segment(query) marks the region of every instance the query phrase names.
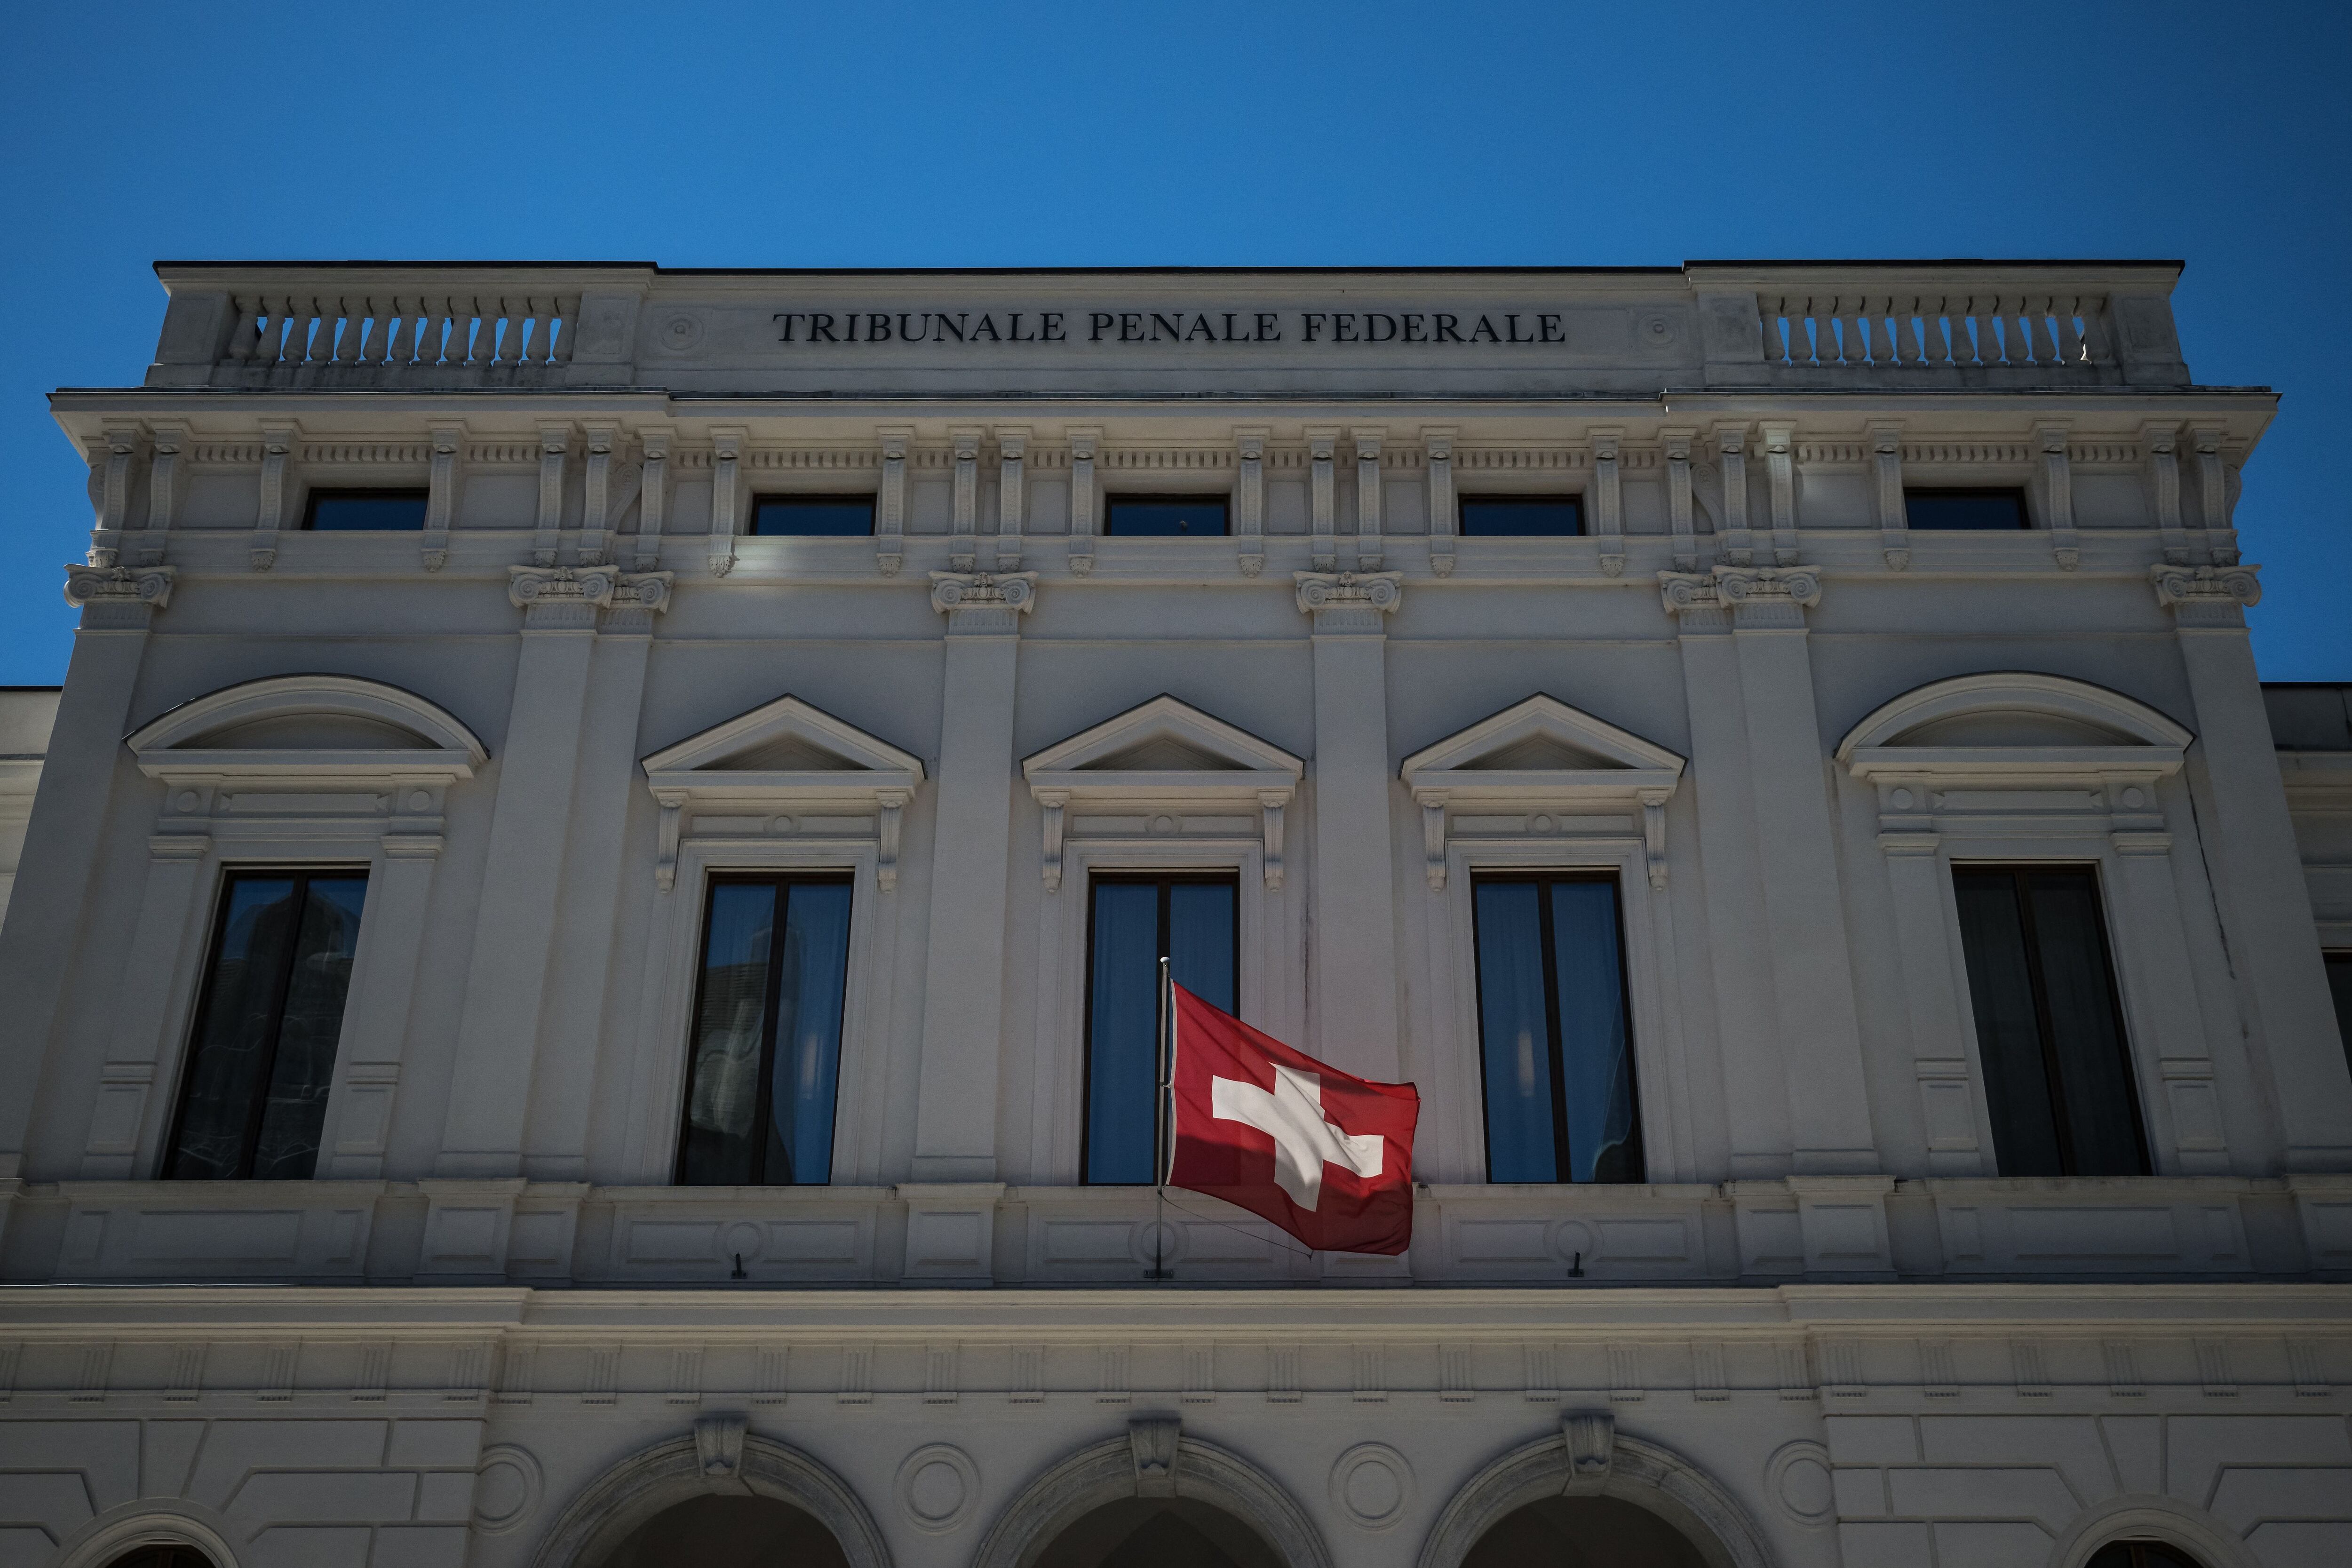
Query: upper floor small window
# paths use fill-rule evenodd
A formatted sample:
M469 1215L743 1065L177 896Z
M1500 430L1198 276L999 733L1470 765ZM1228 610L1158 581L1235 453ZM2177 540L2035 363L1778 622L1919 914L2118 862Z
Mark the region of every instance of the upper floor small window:
M1169 958L1171 979L1223 1012L1236 1013L1237 881L1230 873L1096 876L1091 881L1083 1171L1088 1184L1149 1184L1154 1180L1159 1081L1159 960Z
M713 879L709 896L677 1173L679 1184L826 1184L830 1180L846 978L852 887L847 878L761 876Z
M2147 1174L2148 1163L2094 869L2085 866L2018 867L1961 866L1953 870L1961 940L1999 1173L2005 1176Z
M366 892L363 871L267 871L234 872L226 879L163 1174L168 1179L309 1179L314 1173Z
M2016 488L1956 489L1906 489L1905 496L1907 527L1915 531L2014 531L2031 527L2024 490Z
M1474 920L1489 1180L1497 1183L1636 1183L1644 1179L1615 877L1562 872L1478 877L1474 883Z
M1111 536L1149 536L1190 537L1222 536L1230 532L1228 498L1222 494L1200 496L1110 496L1105 502L1105 533Z
M423 489L313 489L308 496L303 529L317 531L421 531L425 526L430 493Z
M814 536L868 536L874 532L875 498L868 494L840 495L772 495L756 497L752 503L750 531L756 535Z
M1575 495L1462 497L1457 502L1461 534L1465 536L1575 536L1584 532L1581 498Z

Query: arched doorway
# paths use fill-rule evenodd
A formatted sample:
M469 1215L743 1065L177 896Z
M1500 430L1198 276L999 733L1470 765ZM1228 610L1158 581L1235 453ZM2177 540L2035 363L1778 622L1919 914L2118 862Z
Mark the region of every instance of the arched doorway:
M183 1545L163 1544L140 1547L112 1561L108 1568L215 1568L212 1562L198 1550Z
M1284 1568L1282 1558L1249 1525L1213 1505L1184 1498L1129 1498L1100 1506L1066 1526L1035 1560L1034 1568Z
M805 1510L767 1497L708 1495L673 1504L642 1523L590 1568L849 1568L849 1561L830 1530Z
M1464 1560L1463 1568L1707 1568L1706 1559L1685 1536L1657 1515L1632 1502L1608 1496L1568 1497L1545 1498L1520 1506L1488 1528Z
M2116 1541L2099 1549L2090 1559L2084 1568L2200 1568L2187 1553L2161 1541Z
M1307 1515L1274 1479L1237 1453L1183 1434L1178 1418L1154 1415L1133 1419L1126 1435L1080 1448L1038 1476L997 1517L972 1558L973 1568L1335 1568L1332 1556Z
M845 1483L813 1458L777 1440L748 1433L742 1417L712 1415L697 1422L693 1432L647 1448L614 1466L578 1496L543 1539L531 1562L536 1568L887 1568L891 1556L870 1514Z

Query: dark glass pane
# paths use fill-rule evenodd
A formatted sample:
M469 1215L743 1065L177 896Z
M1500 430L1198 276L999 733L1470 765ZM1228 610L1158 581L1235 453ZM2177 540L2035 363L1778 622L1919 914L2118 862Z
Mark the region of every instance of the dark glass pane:
M1551 1047L1545 992L1540 883L1481 881L1475 886L1475 921L1490 1181L1500 1183L1550 1183L1559 1180Z
M1088 1047L1085 1178L1089 1183L1150 1183L1155 1172L1152 1141L1158 1076L1156 1042L1160 894L1157 882L1101 882L1094 884Z
M1172 980L1228 1015L1236 1013L1235 941L1235 885L1226 882L1176 882L1169 888L1169 947Z
M2018 530L2030 526L2022 490L2016 489L1909 489L1905 492L1907 526L1914 531L1946 530Z
M2325 955L2326 971L2341 1038L2347 1054L2347 1067L2352 1067L2352 952L2329 952Z
M1578 1182L1639 1182L1643 1173L1634 1105L1633 1068L1620 952L1616 886L1612 881L1559 881L1551 885L1553 943L1570 1181Z
M719 882L711 889L678 1178L683 1184L731 1184L756 1181L758 1103L771 953L779 889L774 884Z
M1573 536L1582 533L1580 497L1552 497L1463 498L1458 502L1460 533L1466 536Z
M309 879L251 1172L257 1179L309 1179L314 1173L366 892L364 876L314 876Z
M2052 1049L2073 1156L2073 1175L2145 1174L2135 1095L2105 944L2098 889L2093 874L2084 868L2030 872L2023 877L2050 1024Z
M839 536L867 536L874 531L874 499L869 496L757 497L752 509L750 532L759 535Z
M778 994L771 1142L761 1179L771 1184L825 1184L830 1178L847 958L851 889L845 883L799 883L789 887Z
M2193 1559L2168 1544L2150 1542L2117 1542L2103 1547L2091 1557L2084 1568L2200 1568Z
M424 528L430 496L425 490L322 490L310 493L304 527L312 531L415 531Z
M225 889L215 956L205 981L182 1089L177 1125L163 1174L177 1179L227 1179L244 1174L247 1140L268 1062L272 1023L284 989L286 962L299 914L295 878L233 878Z
M2064 1172L2034 996L2022 915L2012 872L1955 870L1955 889L1970 995L1999 1172L2011 1176L2059 1175Z
M1106 500L1106 533L1114 536L1222 536L1228 532L1226 497L1113 497Z

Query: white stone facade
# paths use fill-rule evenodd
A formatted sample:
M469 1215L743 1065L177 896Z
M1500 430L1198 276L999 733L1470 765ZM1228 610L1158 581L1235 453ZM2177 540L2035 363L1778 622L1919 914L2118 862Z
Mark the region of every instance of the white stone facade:
M2352 1088L2321 950L2352 947L2352 749L2271 731L2243 624L2260 592L2231 512L2273 396L2194 384L2173 334L2169 265L1727 265L1604 272L675 273L645 267L163 266L171 306L143 387L57 394L57 418L89 458L96 531L66 591L83 616L64 691L0 707L0 847L22 833L0 969L0 1563L93 1565L168 1541L231 1564L601 1564L656 1510L707 1494L778 1498L821 1521L851 1563L1029 1565L1086 1509L1123 1497L1190 1497L1241 1520L1284 1562L1454 1568L1510 1510L1540 1496L1621 1497L1665 1521L1707 1564L2079 1568L2115 1540L2165 1541L2208 1568L2352 1562ZM1302 1254L1238 1210L1081 1180L1089 879L1142 869L1234 875L1241 1016L1347 1070L1421 1088L1415 1243L1402 1259ZM1488 1183L1471 887L1513 868L1614 875L1647 1182L1615 1185ZM846 875L852 908L830 1185L673 1185L708 886L746 869ZM159 1180L226 872L364 867L369 887L314 1181ZM1955 863L2094 866L2150 1174L2026 1178L2000 1173L1952 886ZM2032 526L2000 533L1912 530L1905 487L2018 488ZM305 496L339 486L426 491L421 531L308 531ZM1226 537L1106 534L1107 500L1173 491L1227 497ZM751 534L757 496L871 494L870 538ZM1579 537L1465 537L1462 499L1574 493Z

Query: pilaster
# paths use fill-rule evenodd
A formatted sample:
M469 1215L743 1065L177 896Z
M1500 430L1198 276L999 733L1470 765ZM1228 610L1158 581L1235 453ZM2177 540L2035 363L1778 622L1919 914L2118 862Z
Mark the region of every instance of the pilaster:
M1753 563L1753 542L1749 525L1747 462L1748 425L1743 421L1718 422L1712 430L1721 476L1723 509L1718 560L1725 564L1744 567Z
M99 476L97 513L87 559L89 564L110 567L118 563L122 532L127 521L132 468L142 437L136 424L109 425L89 453L89 461Z
M1035 607L1036 574L1009 575L933 573L932 607L947 616L940 760L913 1175L925 1183L990 1183L997 1174L997 1113L1003 1014L1004 959L1014 774L1013 752L1016 668L1021 618Z
M461 468L467 432L463 422L435 422L428 426L430 455L426 516L420 542L421 562L428 572L437 572L446 564L450 531L463 481Z
M2183 566L2190 563L2189 542L2181 509L2179 468L2178 455L2181 427L2171 422L2151 421L2143 424L2138 433L2147 489L2154 508L2166 563Z
M1265 493L1264 463L1265 443L1270 433L1265 427L1237 427L1234 432L1238 474L1234 501L1234 531L1237 545L1237 563L1243 575L1255 578L1262 573L1265 563Z
M2189 435L2196 458L2201 521L2210 559L2218 565L2233 566L2239 563L2240 556L2233 523L2233 498L2231 493L2232 477L2224 447L2226 431L2219 426L2192 426Z
M1767 470L1775 564L1785 566L1796 564L1799 555L1798 524L1795 510L1795 483L1792 422L1767 421L1759 425L1759 449Z
M545 568L558 563L563 509L565 470L572 433L569 423L541 424L538 430L540 451L533 548L533 563Z
M583 833L581 856L567 855L567 834L580 777L590 679L600 615L612 605L649 612L667 603L669 574L625 575L610 568L510 567L509 601L523 612L522 642L498 775L450 1095L436 1174L460 1177L510 1177L522 1173L526 1129L542 1085L537 1065L551 998L557 931L574 898L593 895L593 865L611 860L612 837L593 841Z
M953 459L952 506L950 552L950 567L959 574L975 571L978 503L978 466L980 447L985 432L976 428L961 428L950 431Z
M1315 678L1314 859L1309 874L1314 952L1310 1017L1315 1053L1348 1070L1380 1081L1395 1081L1401 1073L1394 919L1393 836L1384 654L1386 619L1402 605L1402 575L1299 573L1294 577L1297 607L1311 616Z
M1699 564L1695 532L1693 496L1692 445L1696 434L1695 429L1669 427L1660 431L1666 472L1669 520L1675 571L1695 572Z
M2158 603L2170 610L2195 710L2192 763L2208 786L2199 801L2210 871L2237 975L2237 1001L2250 1025L2248 1050L2270 1096L2285 1148L2284 1164L2291 1171L2341 1171L2352 1166L2352 1084L2317 942L2316 929L2242 614L2261 597L2255 566L2162 566L2150 572Z
M612 531L610 512L614 461L620 438L619 427L615 424L593 422L583 426L585 452L583 489L583 510L576 553L579 564L600 565L610 558Z
M1718 946L1760 929L1769 960L1769 996L1778 1028L1795 1175L1855 1173L1874 1171L1878 1162L1871 1120L1829 790L1805 631L1805 611L1819 602L1822 585L1811 568L1719 568L1706 574L1659 574L1668 613L1729 620L1746 755L1729 760L1746 771L1763 920L1714 924ZM1696 741L1699 709L1724 700L1731 686L1691 692ZM1738 831L1737 820L1708 829Z

